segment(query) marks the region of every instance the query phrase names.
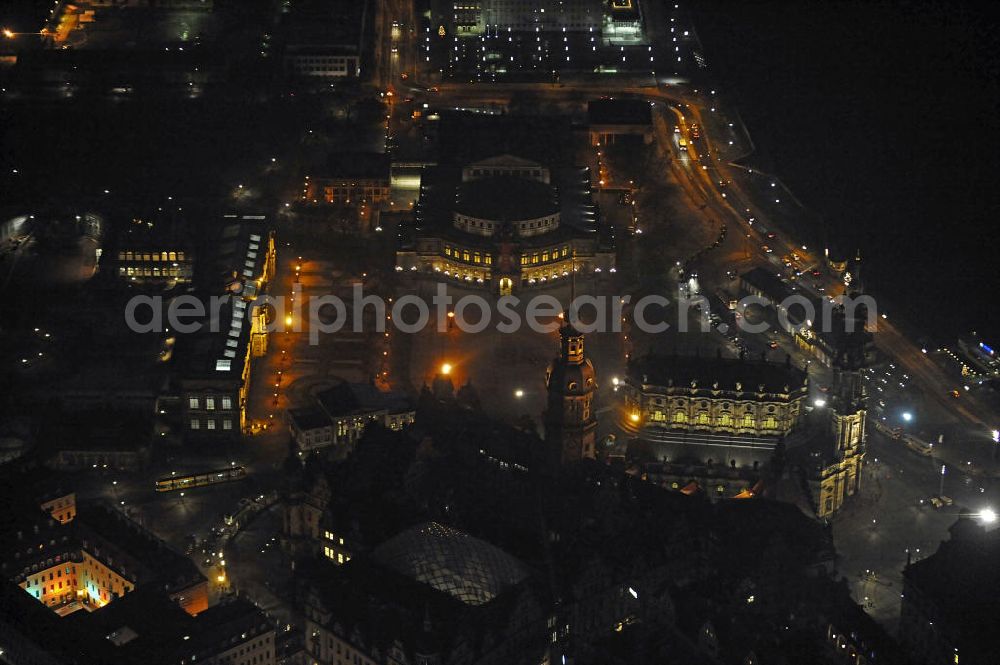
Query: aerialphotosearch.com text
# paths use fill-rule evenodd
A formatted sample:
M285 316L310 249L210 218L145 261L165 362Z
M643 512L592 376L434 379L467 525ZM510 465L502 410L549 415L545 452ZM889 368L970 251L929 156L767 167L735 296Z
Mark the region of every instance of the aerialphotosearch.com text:
M645 295L634 300L630 295L579 295L566 307L550 294L538 294L523 298L512 295L490 298L476 294L450 296L444 283L439 283L431 300L412 294L387 300L377 295L364 293L362 285L355 285L348 299L332 294L308 297L295 290L290 298L263 294L238 307L239 296L221 295L204 299L191 294L168 298L157 295L138 295L130 299L125 308L125 320L131 331L141 333L172 331L183 334L220 331L229 328L234 308L244 309L247 315L267 311L265 332L307 332L313 345L324 335L347 330L354 332L384 332L388 325L403 333L417 333L432 324L441 333L454 327L465 333L480 333L492 326L500 333L516 333L524 327L539 333L553 332L567 320L581 333L621 332L626 313L635 328L652 335L670 329L669 316L678 331L729 332L733 326L712 319L709 302L704 296L681 297L673 301L662 295ZM867 295L813 301L803 295L793 295L778 303L757 295L747 295L736 302L734 324L740 332L761 333L772 327L766 320L751 321L743 314L749 306L774 306L780 326L788 331L808 326L825 333L840 325L849 333L861 325L873 330L877 324L876 300Z

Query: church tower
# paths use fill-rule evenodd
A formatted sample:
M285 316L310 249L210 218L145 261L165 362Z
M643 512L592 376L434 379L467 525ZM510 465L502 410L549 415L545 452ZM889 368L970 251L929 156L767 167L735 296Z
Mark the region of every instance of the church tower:
M866 417L866 391L863 374L868 365L870 336L863 328L845 334L840 341L833 363L834 377L831 395L832 400L829 417L829 426L834 442L834 458L831 465L824 471L824 505L819 506L822 517L838 510L846 499L861 491L862 466L867 446Z
M560 330L560 354L552 362L546 374L547 406L544 416L545 438L553 455L557 457L560 464L586 458L596 458L596 421L593 408L593 397L596 390L595 370L584 349L584 336L567 322Z
M866 424L865 390L860 369L851 368L835 365L833 404L831 411L830 426L836 442L836 452L843 470L843 490L847 496L855 494L860 488L862 462L866 451L867 434L865 430Z

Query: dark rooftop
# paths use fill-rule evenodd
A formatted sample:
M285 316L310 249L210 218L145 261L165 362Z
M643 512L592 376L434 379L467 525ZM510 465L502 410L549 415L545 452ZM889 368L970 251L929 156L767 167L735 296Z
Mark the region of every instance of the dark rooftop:
M547 200L558 200L556 210L560 213L560 224L556 229L548 233L520 238L521 245L530 246L534 243L549 244L554 241L584 236L597 232L605 226L601 223L600 212L591 195L589 173L585 167L556 167L550 169L551 184ZM420 197L416 210L418 235L431 234L442 237L459 239L467 243L481 242L485 246L491 246L492 239L464 232L455 228L453 220L457 190L480 181L479 187L485 190L495 185L495 180L506 180L510 178L487 179L465 183L461 179L461 168L456 166L438 166L425 168L422 176ZM503 201L499 192L484 192L492 201L498 199L502 202L491 204L494 208L516 204ZM532 184L527 191L534 191ZM506 198L514 198L508 194Z
M72 524L83 540L88 541L90 535L97 537L126 556L131 557L145 568L148 578L135 580L139 583L154 582L161 583L164 590L174 590L185 587L204 578L195 565L189 558L171 549L161 540L153 534L108 506L91 503L78 504L77 515Z
M996 617L1000 611L1000 567L996 566L1000 553L1000 529L985 530L972 519L962 517L952 528L951 540L942 542L936 553L909 566L904 571L904 579L918 589L923 597L932 603L947 626L979 644L992 644L992 656L1000 646L1000 635L996 630Z
M534 219L553 214L559 211L557 196L553 187L545 183L532 179L510 176L499 176L463 182L456 190L455 211L476 218L500 221L517 221Z
M628 376L634 382L648 385L690 387L694 381L700 389L711 389L717 385L717 390L756 392L763 385L763 392L782 394L806 388L808 379L805 372L786 364L728 358L648 354L629 362Z
M321 392L317 395L318 402L331 417L386 409L393 413L409 410L412 408L407 398L399 393L381 391L371 384L345 382Z
M782 282L775 272L776 269L771 269L760 267L755 267L740 277L743 282L756 288L763 292L767 297L777 302L779 302L791 296L792 292L787 285Z
M345 178L374 179L378 178L388 180L390 173L390 159L388 155L383 153L361 152L338 152L329 156L324 165L313 168L311 177L336 179Z
M551 167L568 165L574 163L574 148L578 142L574 141L572 125L567 117L511 115L498 116L456 111L441 111L439 125L439 140L441 155L440 164L459 165L469 164L501 154L513 154Z
M642 100L620 99L603 99L588 102L588 122L592 125L598 124L613 125L651 125L652 117L649 102Z
M287 411L289 417L299 429L306 430L317 429L331 425L331 420L321 408L311 407L294 408Z

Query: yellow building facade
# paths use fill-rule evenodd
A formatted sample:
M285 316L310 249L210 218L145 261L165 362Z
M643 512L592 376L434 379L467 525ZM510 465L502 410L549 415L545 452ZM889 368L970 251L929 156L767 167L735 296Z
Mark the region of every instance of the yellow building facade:
M649 356L631 364L628 376L618 387L624 402L620 417L622 429L634 434L648 427L674 430L734 435L770 436L783 437L797 426L801 420L803 403L808 393L808 380L804 372L782 365L733 359L703 359L684 357Z

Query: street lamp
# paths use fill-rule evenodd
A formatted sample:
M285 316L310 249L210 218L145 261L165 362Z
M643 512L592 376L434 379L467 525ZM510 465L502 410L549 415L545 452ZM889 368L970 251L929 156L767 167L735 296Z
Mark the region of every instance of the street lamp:
M908 412L903 412L902 417L905 422L911 422L913 418L913 416L911 412L907 411Z
M996 512L990 508L983 508L978 514L979 519L981 520L983 524L992 524L996 522L998 517Z
M446 362L441 365L441 374L446 376L450 374L452 370L452 365Z

